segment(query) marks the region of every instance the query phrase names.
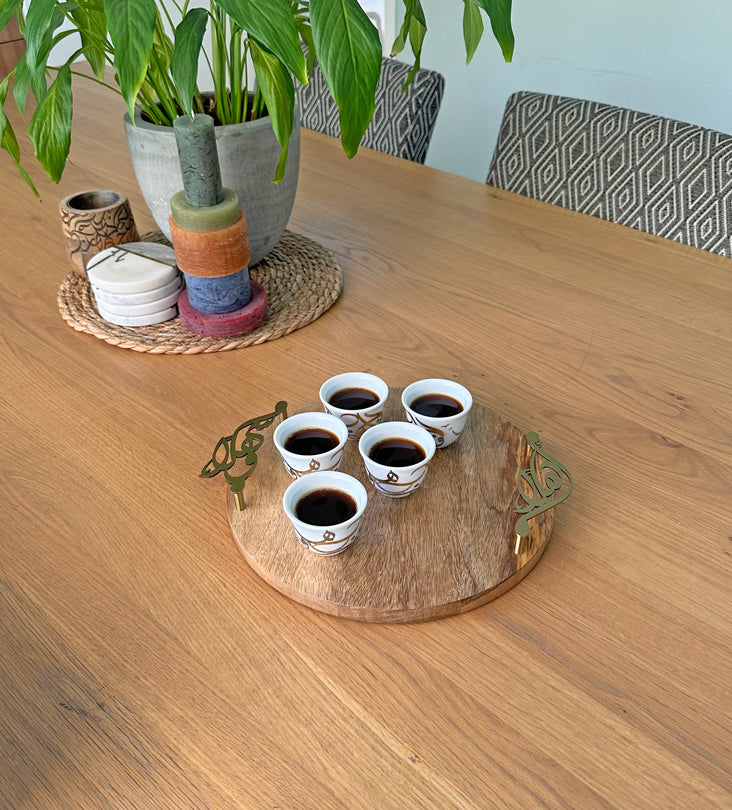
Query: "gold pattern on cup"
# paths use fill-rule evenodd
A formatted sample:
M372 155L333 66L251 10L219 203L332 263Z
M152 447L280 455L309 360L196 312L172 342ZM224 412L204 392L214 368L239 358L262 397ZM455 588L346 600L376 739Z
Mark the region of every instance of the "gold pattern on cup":
M400 481L400 475L390 469L385 478L378 478L369 470L367 470L367 476L377 491L392 497L396 496L400 497L409 494L419 487L426 476L429 465L425 464L415 470L416 477L409 480L404 480ZM392 488L398 489L395 493Z
M425 429L432 434L437 448L443 447L445 440L445 434L448 433L453 435L456 439L460 437L462 431L457 431L449 424L442 425L442 429L428 425L419 420L412 412L406 410L406 421L416 425Z
M325 556L338 554L342 551L351 543L359 528L358 524L350 534L340 540L336 540L336 534L330 530L324 530L322 541L313 541L309 540L296 530L295 533L301 545L318 554ZM334 550L327 547L332 544L336 542L339 547Z
M301 470L294 468L283 459L285 467L292 478L299 478L310 473L319 471L321 468L321 462L313 457L309 463L308 468ZM338 470L343 457L343 448L339 453L334 456L330 461L326 462L328 466L323 468L325 471Z
M383 415L383 410L375 412L359 413L345 413L339 417L347 427L349 432L349 439L359 439L365 430L376 425L380 422ZM326 406L325 407L326 412L332 415L335 413Z

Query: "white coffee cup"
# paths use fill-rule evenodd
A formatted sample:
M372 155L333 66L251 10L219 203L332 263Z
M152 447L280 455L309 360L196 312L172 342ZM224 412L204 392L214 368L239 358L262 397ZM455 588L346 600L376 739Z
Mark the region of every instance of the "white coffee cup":
M359 441L359 451L364 461L368 477L378 492L393 498L403 498L417 490L424 480L431 460L434 455L436 448L434 440L428 431L414 424L394 421L382 423L371 428L364 432ZM388 439L405 439L419 445L425 457L418 462L408 466L392 466L379 463L370 457L370 453L377 444Z
M428 430L434 438L437 449L449 446L459 438L464 429L467 417L473 403L472 396L467 388L451 380L443 379L425 379L413 383L405 388L402 394L402 402L407 420ZM430 394L445 395L456 401L462 407L459 412L451 416L429 416L416 412L412 406L417 399Z
M325 381L320 388L319 396L325 411L340 418L347 426L350 439L359 439L365 430L379 423L382 419L384 408L389 392L387 384L381 379L372 374L357 372L350 372L337 375ZM360 409L348 409L335 406L330 401L334 395L349 389L364 389L374 394L379 399L373 405Z
M358 480L344 473L331 471L314 473L295 480L286 490L283 497L283 508L292 524L299 542L305 547L319 555L332 555L341 552L355 541L368 500L366 490ZM342 522L324 525L317 525L306 522L298 517L298 504L307 496L320 490L334 491L348 495L356 505L355 513Z
M348 429L338 417L319 412L307 412L294 415L283 421L276 428L273 435L274 444L282 457L288 473L294 478L320 471L338 470L342 461L345 444L348 438ZM338 439L337 445L326 452L311 454L296 453L286 448L287 441L295 434L306 429L326 430Z

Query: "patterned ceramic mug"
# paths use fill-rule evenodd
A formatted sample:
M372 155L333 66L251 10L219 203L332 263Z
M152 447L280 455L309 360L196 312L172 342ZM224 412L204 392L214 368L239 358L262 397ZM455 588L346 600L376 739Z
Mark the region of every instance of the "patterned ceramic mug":
M337 417L319 412L307 412L294 415L283 421L276 428L273 435L274 444L282 457L287 472L294 478L320 471L335 471L339 469L348 435L348 431L344 423Z
M353 543L357 536L368 500L365 488L358 480L344 473L329 471L314 473L298 479L289 486L283 497L283 509L292 524L298 539L303 546L318 554L331 555L341 552ZM319 522L308 522L303 516ZM341 521L338 514L348 516ZM325 503L329 497L334 503Z
M341 373L330 378L320 388L319 396L325 411L340 418L348 426L349 439L358 440L363 432L381 421L389 390L387 384L375 375L357 372Z
M139 237L128 199L122 192L108 189L94 189L74 193L63 199L59 205L66 250L75 273L86 279L86 266L89 259L107 248L125 243L138 241Z
M417 425L397 421L382 423L365 431L359 442L359 451L363 459L368 476L377 491L391 498L402 498L411 494L421 486L426 476L430 462L436 450L435 442L430 433Z
M405 388L402 394L402 402L407 420L428 430L434 438L437 448L447 447L457 440L464 429L467 417L472 405L472 396L467 388L451 380L443 379L425 379L413 383Z

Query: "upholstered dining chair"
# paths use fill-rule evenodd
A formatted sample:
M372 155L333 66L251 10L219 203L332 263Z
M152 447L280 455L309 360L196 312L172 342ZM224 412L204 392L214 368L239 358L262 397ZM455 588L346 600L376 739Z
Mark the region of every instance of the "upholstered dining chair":
M375 99L375 114L361 142L363 146L423 164L444 92L444 78L440 73L426 69L419 69L412 83L402 92L403 85L412 67L391 58L383 58ZM337 106L326 85L322 72L316 62L310 83L304 86L296 81L296 100L301 108L302 126L337 137L341 137Z
M487 184L667 238L732 258L732 136L688 123L596 102L534 92L521 91L509 96L487 180Z

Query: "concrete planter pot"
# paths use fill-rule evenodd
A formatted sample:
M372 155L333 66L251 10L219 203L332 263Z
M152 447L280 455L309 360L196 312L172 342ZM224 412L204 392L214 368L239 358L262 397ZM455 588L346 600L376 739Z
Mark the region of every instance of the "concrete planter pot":
M299 169L300 145L299 110L295 108L295 126L291 137L285 176L279 184L272 183L280 151L268 116L248 123L216 126L216 139L223 185L235 191L246 214L251 252L250 266L261 260L277 243L287 225L295 198ZM169 238L170 198L183 187L174 132L172 128L144 122L138 110L133 124L127 113L124 119L127 141L138 183L147 204L159 228Z

